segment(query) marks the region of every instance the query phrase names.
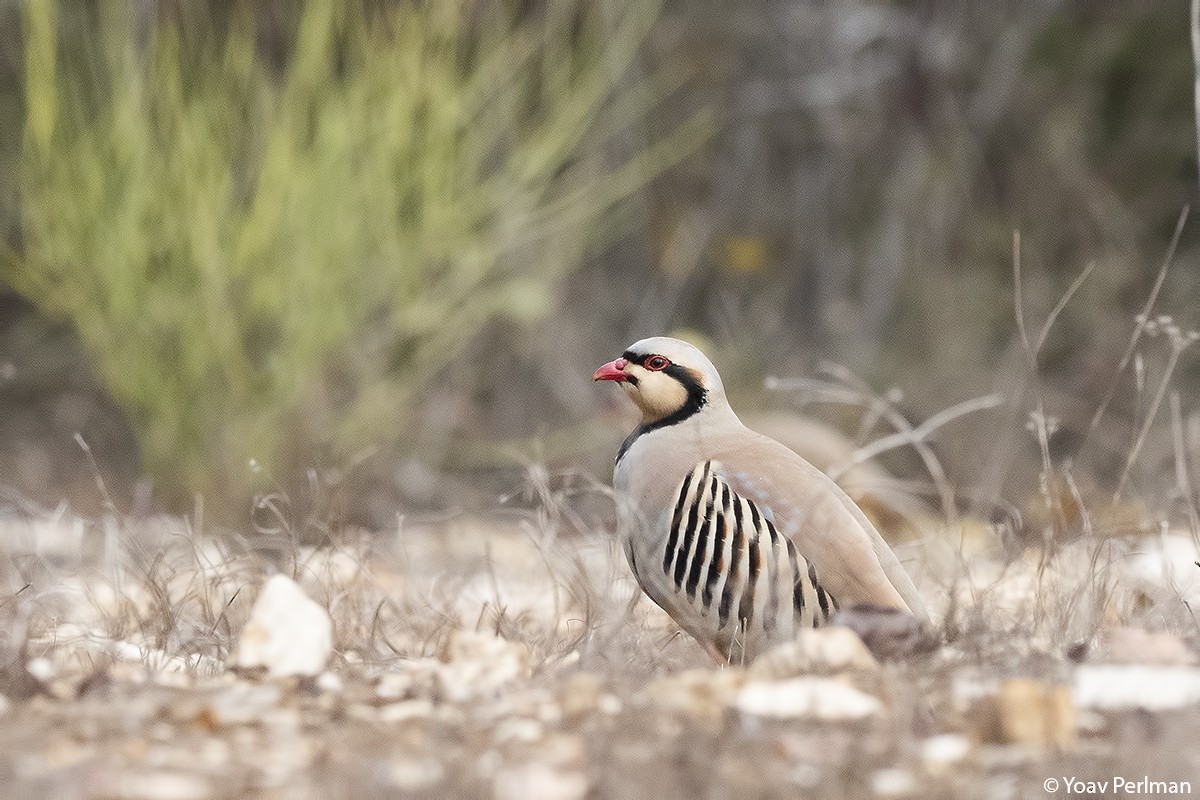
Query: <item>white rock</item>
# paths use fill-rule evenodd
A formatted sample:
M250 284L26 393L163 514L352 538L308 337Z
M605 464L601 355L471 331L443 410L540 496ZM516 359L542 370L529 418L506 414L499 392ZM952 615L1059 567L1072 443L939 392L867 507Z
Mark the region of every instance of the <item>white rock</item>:
M1200 702L1200 668L1175 666L1125 665L1084 665L1076 671L1072 694L1075 705L1082 708L1101 709L1141 708L1154 711L1186 707Z
M848 628L839 626L830 626L802 632L796 639L769 650L760 657L749 667L748 674L751 679L777 680L815 672L836 672L846 670L859 670L870 671L878 669L878 664L857 634Z
M207 708L218 725L224 726L241 725L259 721L273 709L278 707L283 694L279 686L272 684L251 684L244 682L239 682L215 694Z
M278 574L268 579L258 597L239 641L235 664L243 668L266 667L270 678L297 675L315 676L323 671L332 650L332 623L326 610L306 596L300 586L286 576Z
M884 797L891 797L909 795L918 787L913 774L907 770L896 768L886 768L873 773L871 781L872 788L877 796Z
M341 678L335 673L325 671L319 675L316 682L319 689L324 692L329 693L338 693L344 690L344 684Z
M495 779L493 796L498 800L576 800L585 796L588 788L587 778L575 770L559 769L547 764L534 762L501 771Z
M198 776L163 770L150 772L126 772L120 775L113 792L122 796L146 798L150 800L187 800L192 797L200 800L213 796L215 788L210 781Z
M442 663L437 672L439 685L444 696L455 703L495 692L513 682L530 676L529 652L524 644L507 640L487 632L460 630L453 632L439 654Z
M881 712L882 704L878 698L836 680L828 678L803 677L780 681L753 681L746 684L738 693L735 705L740 711L759 716L780 718L813 717L824 720L860 719Z
M416 699L393 703L382 707L378 713L379 720L388 724L414 719L424 719L434 716L435 710L433 703L426 699Z
M1180 636L1171 633L1149 631L1128 627L1116 627L1105 632L1102 638L1102 661L1114 664L1155 664L1163 666L1196 666L1200 661Z
M1122 571L1126 580L1131 587L1152 597L1167 596L1178 597L1194 607L1200 603L1200 568L1195 564L1200 558L1200 553L1190 534L1166 533L1159 537L1147 540L1137 553L1125 562Z
M536 743L545 736L545 728L539 721L526 718L509 718L501 721L496 727L493 733L493 739L497 742L513 741L527 743Z
M416 760L403 760L392 763L390 771L392 780L398 788L411 791L425 789L441 781L445 775L445 769L441 763L431 758Z
M31 676L40 681L47 682L56 677L57 673L57 668L51 659L44 657L38 657L30 660L26 665L26 670Z
M612 716L620 713L623 708L623 704L619 697L610 693L602 693L598 699L597 706L598 710L604 714Z
M959 734L943 734L926 738L921 744L921 757L927 764L936 765L949 765L959 762L966 758L970 751L970 742L966 737Z

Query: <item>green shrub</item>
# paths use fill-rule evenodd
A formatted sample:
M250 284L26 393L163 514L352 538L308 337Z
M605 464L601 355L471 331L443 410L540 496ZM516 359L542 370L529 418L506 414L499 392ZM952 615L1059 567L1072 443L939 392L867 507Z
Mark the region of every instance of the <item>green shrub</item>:
M76 325L104 382L135 423L144 467L168 500L198 492L242 500L255 490L252 459L278 476L319 459L343 460L360 447L406 434L414 401L491 319L535 320L551 307L555 283L612 224L618 204L704 135L700 117L613 163L612 150L629 151L630 128L668 88L669 75L630 81L630 67L656 10L638 0L599 4L550 3L542 15L520 16L497 3L409 2L384 12L337 0L304 3L284 58L267 58L256 46L254 20L239 11L220 23L187 18L146 23L129 16L134 4L112 2L71 28L52 0L29 0L24 19L27 112L21 182L22 253L5 268L6 281L45 310Z

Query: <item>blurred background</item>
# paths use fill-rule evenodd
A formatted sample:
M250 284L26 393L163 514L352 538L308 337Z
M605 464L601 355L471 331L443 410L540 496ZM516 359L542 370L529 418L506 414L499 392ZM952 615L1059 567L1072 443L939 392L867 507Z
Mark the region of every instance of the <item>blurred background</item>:
M1187 469L1200 447L1188 333L1197 322L1197 222L1186 223L1150 316L1170 315L1132 339L1198 178L1187 4L1050 2L497 2L487 0L254 2L8 0L0 15L0 504L30 512L66 502L79 513L203 512L214 525L251 529L255 499L271 495L292 519L386 525L400 512L492 507L536 465L607 479L617 444L635 421L612 386L592 386L591 371L640 337L674 332L703 346L723 373L737 408L800 448L830 439L828 461L975 397L986 400L928 437L942 477L911 447L891 447L880 460L914 495L989 517L1051 495L1061 474L1077 502L1119 491L1165 516L1195 505ZM1086 270L1035 356L1021 342L1014 308L1019 296L1032 338ZM1014 231L1020 232L1021 282L1014 284Z

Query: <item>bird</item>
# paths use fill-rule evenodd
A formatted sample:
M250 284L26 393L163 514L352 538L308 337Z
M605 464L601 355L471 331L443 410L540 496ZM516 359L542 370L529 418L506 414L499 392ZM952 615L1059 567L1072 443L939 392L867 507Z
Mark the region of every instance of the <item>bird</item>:
M642 590L720 663L745 664L767 650L832 621L841 609L874 607L910 615L923 625L929 616L909 575L864 513L830 477L785 446L746 427L731 408L717 368L696 346L678 339L660 336L635 341L620 357L597 368L592 380L617 382L641 413L640 422L618 448L612 481L618 502L622 549Z

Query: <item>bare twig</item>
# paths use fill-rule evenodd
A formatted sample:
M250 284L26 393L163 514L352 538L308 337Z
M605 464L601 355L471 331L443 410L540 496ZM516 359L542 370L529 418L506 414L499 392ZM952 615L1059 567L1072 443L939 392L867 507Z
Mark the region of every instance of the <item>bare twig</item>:
M852 467L888 451L907 445L915 445L928 439L940 428L952 421L973 412L994 408L1004 403L1003 395L990 394L962 402L935 414L918 426L904 429L875 440L857 449L849 461L829 470L830 477L837 479Z
M1194 543L1200 544L1200 512L1198 512L1189 472L1179 392L1174 390L1170 396L1170 405L1177 488L1185 502L1191 532Z
M1146 302L1136 320L1136 325L1125 352L1109 385L1104 397L1093 416L1077 450L1077 455L1082 452L1092 434L1096 430L1114 395L1120 378L1132 359L1138 344L1148 322L1179 244L1183 230L1190 213L1190 206L1185 206L1180 213L1174 233L1153 287Z
M949 409L932 419L937 424L928 427L924 434L916 435L917 428L887 398L874 395L866 384L845 367L827 363L822 366L823 371L835 376L846 385L808 379L787 380L773 377L766 379L766 388L774 390L799 390L809 392L819 400L862 407L869 416L886 419L896 432L884 438L898 437L895 443L882 447L881 452L903 444L910 444L918 454L937 489L948 525L955 527L958 523L956 492L936 455L925 440L936 427L977 408L971 407L957 414L954 409ZM987 399L978 398L967 405Z
M97 462L90 447L79 432L75 432L74 437L75 441L84 453L88 460L93 474L93 478L104 503L105 510L115 515L117 509L106 487Z
M1195 341L1195 337L1172 332L1171 337L1171 352L1158 387L1150 405L1135 442L1128 455L1113 498L1114 503L1119 501L1121 494L1129 479L1132 468L1138 458L1168 387L1171 378L1182 353Z
M1200 169L1200 0L1192 0L1190 7L1190 23L1191 41L1194 63L1194 110L1196 126L1195 132L1198 163Z
M1095 261L1089 263L1059 300L1046 319L1040 332L1036 343L1035 352L1040 352L1057 318L1073 296L1082 286L1096 266Z
M1037 378L1038 369L1037 358L1037 349L1030 340L1024 314L1024 294L1021 270L1021 243L1019 230L1013 230L1013 241L1014 307L1017 327L1028 365L1032 390L1036 400L1036 410L1032 417L1033 428L1039 447L1042 463L1040 489L1050 519L1061 528L1063 520L1061 505L1050 491L1050 479L1053 469L1049 448L1050 431L1046 416L1044 399ZM1055 317L1057 312L1051 312ZM1048 327L1043 332L1048 333Z

